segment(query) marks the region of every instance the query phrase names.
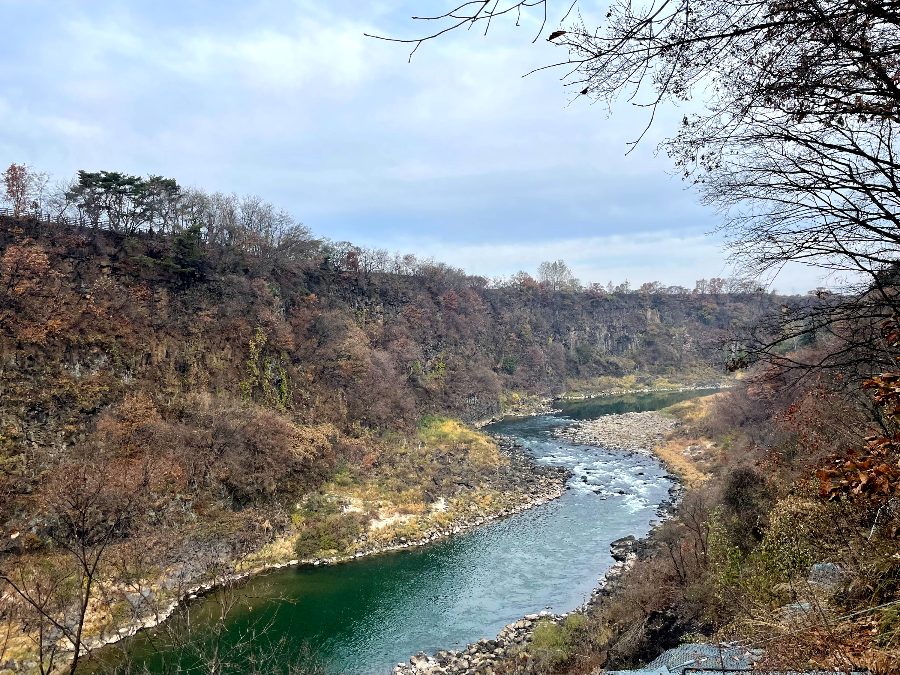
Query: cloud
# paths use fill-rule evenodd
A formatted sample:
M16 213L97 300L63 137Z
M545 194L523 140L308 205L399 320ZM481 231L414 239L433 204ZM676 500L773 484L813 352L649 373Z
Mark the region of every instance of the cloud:
M638 150L626 157L627 143L641 133L648 112L625 101L607 119L606 110L583 99L571 103L554 70L522 78L523 74L562 56L543 40L531 44L539 19L527 17L519 29L510 20L495 25L489 38L468 30L425 45L408 64L409 47L366 38L363 33L409 36L423 29L410 23L408 3L398 0L364 3L357 0L311 1L161 0L156 3L0 2L16 31L7 35L0 67L0 162L24 161L64 178L83 168L161 174L207 189L260 194L325 236L431 254L483 275L507 274L551 258L564 258L587 280L653 279L688 284L696 277L720 276L724 263L715 243L700 234L714 228L717 218L667 173L668 159L654 154L663 129L672 129L681 112L666 108Z

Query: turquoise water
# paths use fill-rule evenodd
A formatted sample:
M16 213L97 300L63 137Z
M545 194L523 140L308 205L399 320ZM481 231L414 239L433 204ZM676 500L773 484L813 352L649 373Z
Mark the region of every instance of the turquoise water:
M575 472L562 498L509 518L421 548L379 555L335 566L286 568L251 579L241 590L243 596L229 616L225 640L235 639L253 626L268 625L269 635L282 638L289 651L307 643L326 660L330 672L357 675L384 674L416 652L460 647L484 637L492 638L508 623L551 606L554 612L570 611L583 602L612 563L608 544L627 534L642 536L649 531L658 504L669 495L665 470L651 457L566 443L552 436L553 428L608 413L658 409L678 401L710 393L697 391L599 399L564 405L562 413L496 423L487 430L518 437L540 463L564 466ZM212 601L203 601L192 608L194 623L219 612ZM156 656L145 661L153 671L163 670ZM147 653L146 643L137 653Z
M555 403L554 407L562 409L562 415L569 419L580 420L595 419L603 415L656 410L673 405L679 402L715 393L716 389L701 390L656 392L628 394L619 396L601 397L576 401Z

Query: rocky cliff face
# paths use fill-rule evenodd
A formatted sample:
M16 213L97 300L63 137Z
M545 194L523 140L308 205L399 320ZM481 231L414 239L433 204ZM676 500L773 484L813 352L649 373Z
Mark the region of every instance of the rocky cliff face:
M56 228L7 219L0 223L0 348L4 425L14 427L29 442L66 443L74 432L61 431L66 426L78 428L99 411L130 393L145 391L171 399L187 392L214 392L257 401L311 419L401 427L423 413L442 411L474 420L497 413L503 389L550 395L564 390L566 377L622 376L638 370L666 375L704 362L703 348L725 329L770 306L768 295L686 295L552 291L534 283L491 289L482 278L466 276L439 266L411 275L338 271L319 260L302 260L255 275L253 264L216 255L187 275L174 261L173 243L147 234L124 237L107 233ZM55 419L54 432L40 441L28 440Z
M142 413L188 420L198 397L255 404L297 424L330 423L341 429L410 430L422 414L448 414L472 421L498 414L504 390L544 396L564 392L567 378L621 376L638 371L663 375L700 366L707 358L703 348L729 327L765 310L774 300L768 295L608 294L601 290L555 291L527 279L501 288L441 265L421 266L409 274L372 273L338 268L317 253L286 259L207 245L183 237L139 233L132 236L8 219L0 219L0 448L13 468L38 454L54 456L83 441L111 410L126 429L138 429Z

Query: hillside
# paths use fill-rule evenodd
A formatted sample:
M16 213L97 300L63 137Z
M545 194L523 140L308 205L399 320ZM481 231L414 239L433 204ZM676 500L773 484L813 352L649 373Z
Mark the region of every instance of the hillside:
M605 293L595 289L554 291L529 279L499 288L440 264L423 264L406 273L365 272L357 265L337 264L323 245L311 238L290 257L278 249L210 245L198 229L167 236L136 232L126 236L112 232L5 218L0 223L0 343L2 351L2 423L8 480L23 491L51 463L114 419L134 434L148 415L207 430L211 422L186 401L202 396L210 409L240 408L244 415L261 415L305 425L331 424L343 434L366 430L410 432L423 413L444 414L471 421L499 413L502 392L554 395L565 391L567 378L640 375L658 378L691 372L717 379L703 352L727 328L771 307L777 300L768 295Z
M718 282L691 290L648 285L638 291L535 280L524 274L502 281L470 276L441 264L318 240L300 226L276 238L236 226L219 242L205 226L131 229L0 217L0 506L3 520L2 575L15 592L0 598L9 629L3 652L20 671L60 661L73 644L98 645L117 630L166 615L173 601L197 584L293 559L338 559L428 540L560 495L566 475L537 471L514 451L459 423L483 420L522 400L622 386L643 387L721 379L722 340L728 330L783 311L784 298L759 292L725 293ZM814 501L815 472L831 452L858 444L874 417L854 378L831 374L813 386L790 371L760 364L741 386L698 413L694 405L675 410L685 425L659 454L691 485L677 520L658 531L654 555L624 578L622 589L591 611L585 633L569 637L583 646L550 668L579 673L603 664L630 665L648 660L688 635L757 635L747 624L809 598L802 594L753 595L740 584L769 583L755 555L767 555L770 510L799 496ZM689 570L666 552L694 547L685 526L698 503L703 522L698 547L715 535L733 543L704 553ZM866 503L843 514L866 557L879 510ZM778 583L835 556L812 548ZM854 583L881 583L877 569L853 568ZM832 662L811 643L801 656L823 666ZM812 358L834 345L790 343ZM752 504L728 497L733 484L752 493ZM834 612L871 605L866 592ZM153 595L153 603L132 603L135 590ZM628 600L643 587L664 592ZM873 560L894 555L893 539ZM840 644L869 656L866 644Z
M504 401L543 397L617 383L636 387L720 379L716 342L727 329L771 308L779 299L764 293L693 292L649 286L642 292L533 281L528 275L493 283L435 262L373 252L317 239L296 225L277 237L237 224L219 241L212 226L115 228L107 221L93 226L6 217L0 219L0 509L3 524L2 565L5 580L26 589L80 577L83 590L54 609L7 603L4 616L22 627L6 652L25 660L35 647L53 652L113 629L129 611L127 584L135 575L155 591L157 615L178 592L160 584L178 569L185 587L210 575L295 558L352 555L419 540L558 495L566 476L540 473L517 455L449 418L473 422L501 413ZM46 645L40 635L56 620L62 633ZM85 628L84 638L68 632L67 624Z

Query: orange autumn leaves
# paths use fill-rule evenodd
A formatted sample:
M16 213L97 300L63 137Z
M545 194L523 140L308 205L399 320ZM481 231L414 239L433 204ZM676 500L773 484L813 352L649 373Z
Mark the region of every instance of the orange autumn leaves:
M900 496L900 432L892 435L873 435L866 438L864 447L857 449L851 449L840 455L833 456L815 473L819 480L821 496L833 500L845 497L854 502L863 499L882 504L895 497ZM900 372L890 372L871 378L863 385L865 389L874 390L873 399L882 411L886 428L894 430L900 427ZM894 349L900 348L900 320L896 316L885 322L882 327L888 344ZM900 355L895 359L900 363Z

